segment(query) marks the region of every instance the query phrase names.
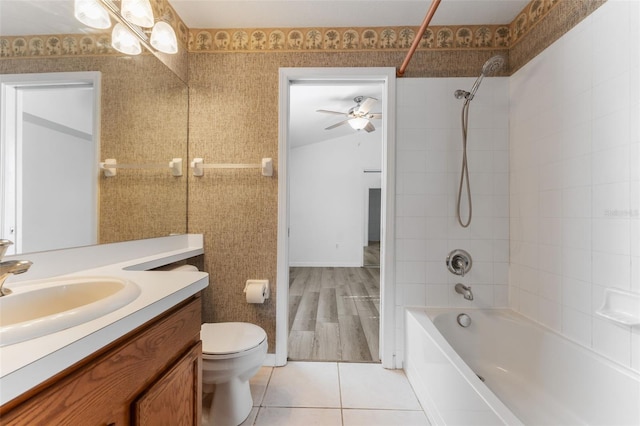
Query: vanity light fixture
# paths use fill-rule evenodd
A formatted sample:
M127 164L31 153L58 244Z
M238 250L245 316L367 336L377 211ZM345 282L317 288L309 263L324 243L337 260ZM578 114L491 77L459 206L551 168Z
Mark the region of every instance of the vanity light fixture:
M121 0L121 9L111 0L75 0L74 4L75 8L74 15L79 21L90 27L104 29L110 27L111 23L109 15L117 22L112 32L112 47L125 54L134 55L141 53L141 44L151 52L158 51L169 54L177 53L178 49L176 34L172 27L161 19L154 24L155 20L149 0Z
M121 15L130 22L141 27L152 27L154 24L154 17L149 0L121 0Z
M138 38L133 35L125 26L117 22L113 29L111 41L112 47L122 53L133 55L137 55L141 53L141 47Z
M163 21L158 21L153 27L150 38L150 42L153 47L162 52L169 54L174 54L178 52L178 46L175 32L169 24Z
M84 24L90 27L100 29L106 29L110 27L111 23L108 12L99 4L98 0L75 0L74 5L74 17Z

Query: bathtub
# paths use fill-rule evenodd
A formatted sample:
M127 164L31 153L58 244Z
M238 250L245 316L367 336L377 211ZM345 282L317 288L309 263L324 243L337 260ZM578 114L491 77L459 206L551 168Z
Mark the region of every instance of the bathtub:
M640 425L640 374L617 364L507 309L451 309L407 308L405 314L405 372L433 425L621 425ZM458 325L457 316L465 312L471 319L471 325L465 328Z

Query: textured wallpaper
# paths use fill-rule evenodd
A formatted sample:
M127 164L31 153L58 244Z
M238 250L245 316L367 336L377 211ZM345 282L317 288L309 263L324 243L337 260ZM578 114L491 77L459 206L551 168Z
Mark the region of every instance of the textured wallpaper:
M100 184L100 230L99 241L104 243L162 236L186 232L186 197L187 169L182 177L172 177L168 167L169 161L176 156L187 160L187 86L152 55L142 55L135 57L113 56L100 57L5 59L0 60L0 74L85 71L98 71L102 72L101 125L101 160L114 157L120 163L151 164L167 164L167 170L118 170L118 176L107 178L101 173Z

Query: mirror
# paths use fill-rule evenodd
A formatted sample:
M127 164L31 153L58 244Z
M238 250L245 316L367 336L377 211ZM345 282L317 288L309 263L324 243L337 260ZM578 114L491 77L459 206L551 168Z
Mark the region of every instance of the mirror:
M166 169L118 169L116 177L108 177L99 171L97 161L94 170L98 177L98 243L108 243L163 236L186 232L187 154L188 92L186 84L155 56L146 53L135 57L115 55L36 56L21 57L12 55L0 58L0 74L10 74L97 71L101 73L100 114L100 162L112 157L120 164L150 165L155 166L166 164ZM168 163L174 158L183 158L183 176L173 176ZM24 21L44 22L53 17L42 10L44 17L22 14ZM0 41L11 38L12 34L5 34L0 26ZM37 2L9 2L27 7ZM32 6L27 9L31 14L38 13L39 9ZM74 232L73 226L68 226L66 232ZM8 10L3 6L3 14ZM11 239L9 235L0 237Z

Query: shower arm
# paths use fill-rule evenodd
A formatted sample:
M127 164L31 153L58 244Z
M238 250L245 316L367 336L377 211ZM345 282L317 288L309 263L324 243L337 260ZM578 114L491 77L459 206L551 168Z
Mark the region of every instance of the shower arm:
M433 16L441 1L442 0L433 0L418 31L402 64L396 74L398 78L399 77L403 77L407 67L425 32Z

